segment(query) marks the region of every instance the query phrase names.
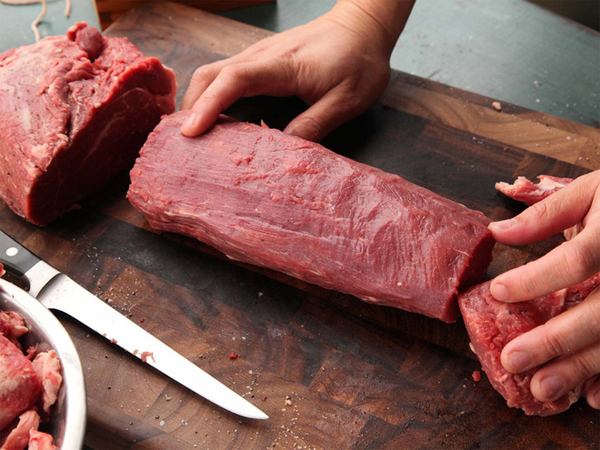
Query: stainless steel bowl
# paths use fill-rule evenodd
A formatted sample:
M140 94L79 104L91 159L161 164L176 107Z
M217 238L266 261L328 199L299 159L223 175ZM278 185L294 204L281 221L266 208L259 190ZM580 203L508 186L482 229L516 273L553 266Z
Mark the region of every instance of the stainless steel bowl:
M60 450L78 450L82 448L86 422L86 395L82 367L76 350L69 336L63 326L53 314L25 291L0 278L0 310L17 312L23 317L30 332L25 335L22 340L26 347L37 344L39 351L55 350L61 362L62 368L63 383L59 391L57 402L53 405L48 431L53 435L55 443Z

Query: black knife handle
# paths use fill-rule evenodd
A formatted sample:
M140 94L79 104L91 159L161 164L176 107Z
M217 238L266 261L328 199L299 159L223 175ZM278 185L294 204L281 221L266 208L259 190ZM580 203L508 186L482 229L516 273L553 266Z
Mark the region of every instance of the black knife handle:
M17 275L22 276L41 260L24 247L0 230L0 263L6 266L6 269L16 273Z

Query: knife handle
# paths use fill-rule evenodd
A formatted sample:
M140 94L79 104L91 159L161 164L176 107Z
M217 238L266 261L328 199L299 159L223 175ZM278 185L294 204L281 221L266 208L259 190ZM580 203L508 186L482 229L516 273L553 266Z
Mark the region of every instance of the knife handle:
M0 230L0 263L6 266L6 269L19 276L22 276L41 260L5 233Z

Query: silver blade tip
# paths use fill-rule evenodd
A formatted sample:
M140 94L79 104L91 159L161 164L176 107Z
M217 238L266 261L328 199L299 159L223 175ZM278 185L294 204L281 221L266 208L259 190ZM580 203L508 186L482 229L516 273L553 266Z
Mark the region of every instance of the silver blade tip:
M241 415L247 418L253 419L264 420L269 419L269 416L267 415L259 409L255 407L254 406L252 411L236 412L239 415Z

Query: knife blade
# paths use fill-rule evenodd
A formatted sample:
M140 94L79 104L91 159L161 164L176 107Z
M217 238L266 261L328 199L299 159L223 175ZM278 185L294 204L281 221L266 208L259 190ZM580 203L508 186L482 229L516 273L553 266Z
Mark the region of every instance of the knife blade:
M266 414L165 344L79 285L74 281L36 256L0 230L0 260L8 269L27 278L30 283L29 293L49 309L59 310L77 320L112 342L197 394L227 410L242 416L255 419L269 419Z

